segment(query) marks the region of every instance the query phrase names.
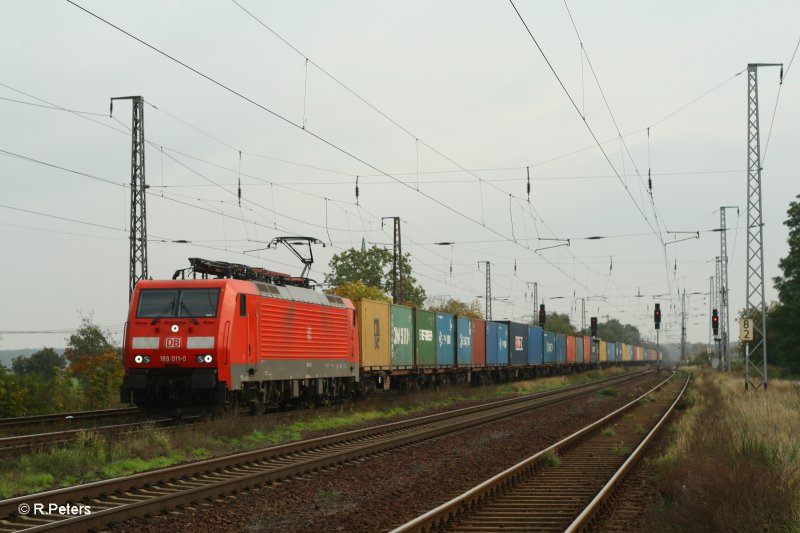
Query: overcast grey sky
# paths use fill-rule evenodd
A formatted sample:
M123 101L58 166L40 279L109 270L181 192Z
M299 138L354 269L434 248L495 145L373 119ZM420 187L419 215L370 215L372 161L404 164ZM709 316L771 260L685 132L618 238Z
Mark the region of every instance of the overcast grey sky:
M109 118L109 97L141 94L146 100L145 114L149 270L153 278L167 278L197 256L299 273L301 266L287 251L252 251L278 235L310 235L329 245L316 248L312 278L322 281L331 255L361 242L391 244L391 228L381 228L381 217L401 216L404 250L411 252L415 274L430 297L471 299L484 293L484 274L477 261L492 261L493 318L529 319L534 281L549 311L566 312L579 327L582 297L588 313L637 325L645 336L653 336L652 307L659 300L664 310L663 342L680 340L679 291L687 290L690 341L708 340L708 290L719 246L719 206L740 206L728 213L732 311L744 306L746 231L747 63L790 61L800 36L800 5L796 2L514 1L559 78L555 76L509 2L256 2L252 0L111 2L76 0L80 5L259 104L249 103L64 1L7 3L0 25L0 249L4 250L0 280L0 349L63 345L84 314L121 337L128 301L130 141L130 103L118 102ZM786 251L785 209L800 191L796 150L800 143L800 66L788 69L771 128L778 91L778 68L759 71L763 156L770 131L763 172L766 277L773 278ZM665 231L700 231L700 238L665 246L661 244L688 236ZM653 204L646 190L648 167L653 175ZM531 176L530 204L526 191L526 167ZM236 195L238 179L242 185L241 208ZM766 298L776 298L770 280Z

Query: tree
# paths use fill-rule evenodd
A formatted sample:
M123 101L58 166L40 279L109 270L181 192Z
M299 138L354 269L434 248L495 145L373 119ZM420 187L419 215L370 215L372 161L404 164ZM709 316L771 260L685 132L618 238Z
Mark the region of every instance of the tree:
M359 281L367 287L376 287L387 293L391 293L393 282L393 255L391 251L373 245L370 249L363 246L359 249L353 248L334 255L329 263L331 272L325 275L325 283L334 289L342 286L349 282ZM420 307L424 304L426 297L424 289L418 285L416 280L412 275L410 260L410 254L406 253L402 256L401 267L403 278L403 283L401 290L403 304Z
M610 319L605 322L598 324L598 337L610 342L619 342L641 346L645 345L642 339L638 328L630 324L622 324L618 319Z
M369 287L360 281L349 281L329 291L332 294L352 300L366 299L376 301L391 302L391 298L386 295L383 290L377 287Z
M78 377L83 385L85 404L85 408L95 409L113 406L118 402L119 391L124 373L119 353L113 349L96 355L90 355L80 358L79 362L69 367L74 376Z
M115 404L124 372L121 359L121 350L115 347L108 338L109 334L104 332L87 318L83 318L82 323L76 333L70 336L65 351L65 355L70 364L69 369L73 376L79 380L83 387L86 407L91 408L107 407Z
M781 259L778 264L784 275L773 278L774 286L778 292L779 301L776 306L768 311L767 339L768 343L768 355L769 361L786 367L796 371L800 371L800 328L797 323L800 318L800 202L794 201L790 203L784 223L789 229L788 243L789 247L787 256Z
M469 304L456 299L451 298L444 303L438 305L430 306L427 310L434 312L446 313L456 315L473 318L482 319L484 314L481 311L481 303L476 299Z
M76 332L67 339L67 345L65 349L64 354L71 365L77 364L82 357L99 355L110 351L118 351L107 337L111 335L107 332L104 332L97 326L92 323L90 318L84 317L81 320L81 325Z
M9 417L20 416L25 415L27 390L20 386L20 376L15 374L5 367L3 365L0 369L0 417Z
M562 314L554 312L547 314L544 329L549 332L565 334L566 335L576 335L578 332L576 328L571 324L569 316L566 314ZM538 325L538 317L531 320L531 324Z
M58 372L66 367L66 357L57 353L53 348L44 348L28 357L24 356L19 356L13 359L12 364L13 371L18 375L35 374L49 380L53 378Z

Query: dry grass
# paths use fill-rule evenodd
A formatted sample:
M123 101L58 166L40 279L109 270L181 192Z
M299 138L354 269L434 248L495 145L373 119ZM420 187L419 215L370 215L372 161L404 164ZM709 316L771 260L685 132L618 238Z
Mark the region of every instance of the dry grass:
M672 443L664 455L656 461L661 502L650 521L653 532L751 531L800 531L800 388L788 382L772 381L768 391L752 391L745 393L740 375L731 376L701 369L696 377L690 398L685 402L692 407L678 420L672 433Z

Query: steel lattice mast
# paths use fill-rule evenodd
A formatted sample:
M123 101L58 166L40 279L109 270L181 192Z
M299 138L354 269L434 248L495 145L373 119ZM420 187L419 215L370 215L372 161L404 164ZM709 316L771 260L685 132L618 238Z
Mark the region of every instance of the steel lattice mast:
M482 263L486 264L486 289L485 300L486 298L485 310L486 320L491 320L492 316L492 306L491 283L491 265L490 261L479 261L478 264Z
M726 209L739 209L735 206L721 206L720 211L720 305L719 311L720 315L721 345L721 370L726 370L730 371L730 355L728 350L730 341L730 320L729 297L728 270L727 236L726 213Z
M758 339L751 352L750 343L746 343L745 352L745 390L752 386L757 389L763 385L764 389L768 387L766 330L765 281L763 254L763 232L760 147L758 97L758 67L780 66L782 71L782 64L755 63L748 65L748 129L747 166L748 170L747 191L747 257L746 280L746 316L753 318L754 336ZM751 370L760 376L761 382L754 382L751 378Z
M393 221L393 285L392 295L393 303L400 304L404 303L403 284L403 276L402 267L403 259L402 255L401 234L400 217L382 217L382 225L384 220L389 219Z
M714 294L714 308L719 311L720 306L722 302L721 295L721 257L717 256L715 260ZM714 338L716 358L721 361L721 340L720 331Z
M709 354L712 353L712 340L713 328L711 324L711 317L716 304L715 293L715 287L714 276L710 276L709 279L710 284L709 289L709 306L708 317L709 333L708 350Z
M130 232L129 300L132 294L136 284L139 280L148 279L146 212L145 152L144 122L143 111L144 98L140 96L128 96L111 98L111 109L113 113L113 100L132 100L131 157L131 171Z
M686 351L686 313L685 309L686 305L686 292L684 288L681 303L681 360L687 360Z
M586 311L585 302L586 302L585 298L581 298L581 331L582 333L586 331Z

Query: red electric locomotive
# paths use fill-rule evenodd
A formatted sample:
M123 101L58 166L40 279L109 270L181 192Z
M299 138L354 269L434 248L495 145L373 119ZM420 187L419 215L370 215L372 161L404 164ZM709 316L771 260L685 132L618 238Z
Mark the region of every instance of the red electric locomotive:
M307 287L308 280L256 268L190 258L195 279L143 280L136 285L131 301L125 335L124 356L125 373L120 399L149 410L186 411L238 404L257 410L294 403L311 405L356 394L359 389L359 347L354 306L349 300L317 292Z

